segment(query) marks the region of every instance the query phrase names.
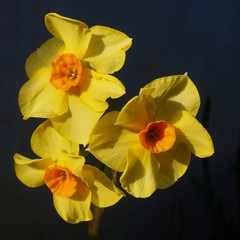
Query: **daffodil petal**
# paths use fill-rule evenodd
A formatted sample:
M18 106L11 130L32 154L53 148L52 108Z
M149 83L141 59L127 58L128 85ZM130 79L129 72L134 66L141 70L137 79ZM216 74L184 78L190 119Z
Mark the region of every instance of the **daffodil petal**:
M29 187L37 187L45 184L44 180L44 176L46 168L50 165L53 164L53 160L51 158L37 159L31 159L23 156L23 155L16 153L14 156L14 164L15 172L17 177L21 182Z
M159 161L160 165L160 168L157 177L158 188L160 189L164 189L174 184L186 171L190 162L191 154L190 150L189 150L185 144L182 143L172 150L168 151L167 152L155 155L155 160Z
M211 156L214 152L213 142L212 141L211 137L207 131L201 124L198 120L189 113L185 111L179 111L171 118L169 122L175 127L178 141L183 142L187 145L193 154L197 156L202 158Z
M128 157L126 167L123 173L120 178L121 187L126 190L130 194L138 198L146 198L150 196L157 188L157 182L156 180L159 169L159 162L155 160L152 156L153 154L149 151L145 149L140 145L136 145L128 149Z
M102 112L102 113L107 109L108 105L106 101L107 98L117 98L125 94L125 88L123 84L116 78L110 75L103 74L99 74L89 69L87 74L88 74L90 79L88 87L86 91L82 91L80 97L83 102L90 108L97 112Z
M37 128L32 135L31 140L31 147L34 153L44 158L50 156L55 159L56 159L62 156L64 151L70 154L78 154L79 152L79 145L76 143L74 143L63 137L55 130L50 120L47 120L37 127Z
M91 193L89 189L86 185L82 184L81 185L75 194L70 198L62 197L55 194L53 196L53 201L55 208L58 213L66 222L74 224L79 222L92 220L93 217L90 209L91 201Z
M57 158L56 164L61 167L66 168L71 171L71 173L80 178L81 178L82 174L82 169L84 165L85 161L85 158L82 156L69 154L65 152L62 152L62 156L58 159Z
M113 183L106 175L95 167L88 165L84 165L83 172L83 176L85 173L85 175L89 173L89 172L94 175L94 181L90 187L90 189L92 193L92 203L96 206L101 208L105 208L113 205L117 203L124 195Z
M54 38L50 38L45 42L35 51L28 57L26 61L25 68L27 74L30 79L36 71L41 68L44 67L50 68L51 66L51 62L55 59L59 52L63 47L63 43L61 40Z
M88 26L84 23L80 21L62 16L56 13L50 13L45 16L45 23L47 28L52 35L57 38L63 41L65 45L65 47L64 52L73 53L80 59L82 58L82 57L85 53L88 47L91 37L91 33L88 28Z
M129 132L130 131L125 130L118 126L114 125L118 115L118 112L114 111L106 114L101 118L94 128L91 134L89 144L88 150L98 159L110 168L120 172L124 170L126 164L127 150L130 146L135 144L139 142L138 134Z
M125 53L130 47L132 43L132 39L131 39L125 34L117 30L108 27L102 26L94 26L89 29L93 34L90 42L89 47L84 58L84 60L90 63L92 68L96 71L100 73L110 74L115 72L122 68L126 58Z
M29 80L21 87L18 100L20 109L25 119L32 117L41 118L50 118L55 117L62 114L66 112L68 108L67 101L67 97L64 91L57 91L53 85L49 82L50 76L50 71L46 68L41 68L34 74L30 80Z
M148 123L154 120L156 109L156 105L154 101L150 96L146 95L140 95L135 97L128 101L128 103L124 106L120 112L116 122L116 125L120 126L131 131L138 132L139 132L145 128Z
M195 116L199 109L200 103L200 99L198 91L196 87L191 80L186 74L181 75L177 75L164 77L156 79L145 86L140 92L141 93L145 89L154 89L151 95L155 100L159 106L158 111L156 116L156 120L167 120L176 112L181 110L185 110L189 112Z
M94 111L86 106L79 97L79 96L73 94L68 96L69 104L69 111L64 114L56 118L52 119L51 120L53 125L61 135L72 141L77 143L86 145L89 141L89 136L94 126L102 115L104 113L100 112L100 113Z

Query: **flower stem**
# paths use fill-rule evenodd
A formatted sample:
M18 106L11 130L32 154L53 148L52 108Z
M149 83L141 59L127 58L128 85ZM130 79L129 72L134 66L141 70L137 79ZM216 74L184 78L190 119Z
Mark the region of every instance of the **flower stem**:
M100 208L92 204L91 207L91 211L93 215L93 219L89 222L88 229L88 240L97 240L98 238L99 229L100 225L101 218L104 210L104 208ZM104 172L106 176L110 178L113 183L116 184L117 178L117 172L111 169L99 161L98 160L97 165L98 169Z
M92 204L91 209L93 215L93 219L89 222L88 231L88 240L97 240L98 238L98 232L100 224L101 217L104 209L102 208L100 208Z

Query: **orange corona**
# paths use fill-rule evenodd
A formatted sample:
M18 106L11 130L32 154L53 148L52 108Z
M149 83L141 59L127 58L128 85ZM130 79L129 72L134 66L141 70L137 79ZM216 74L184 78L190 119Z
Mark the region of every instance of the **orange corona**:
M56 165L53 167L47 168L44 177L45 182L47 186L52 192L54 194L64 197L71 197L76 191L78 181L77 177L70 172L67 168L60 167Z
M65 53L60 55L53 61L51 66L52 68L51 76L50 81L57 89L61 89L65 91L67 91L71 88L76 86L79 85L81 77L82 70L82 66L80 60L76 58L77 57L73 54L69 53Z
M156 121L158 122L153 122L149 123L145 129L140 132L139 136L142 146L148 149L152 152L155 153L159 153L167 151L172 148L175 142L176 138L175 130L173 126L171 126L168 122L164 121Z

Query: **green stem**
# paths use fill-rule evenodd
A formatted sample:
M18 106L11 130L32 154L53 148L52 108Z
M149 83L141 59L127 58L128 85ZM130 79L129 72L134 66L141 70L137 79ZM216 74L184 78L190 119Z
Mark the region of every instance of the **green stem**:
M98 238L99 229L102 215L104 210L103 208L100 208L92 204L91 206L91 210L93 215L93 219L89 222L88 229L88 240L97 240ZM112 181L115 185L117 178L117 172L111 169L100 162L98 164L98 168L104 172Z
M98 239L98 235L100 223L101 217L104 209L97 207L94 204L93 206L92 204L91 209L93 215L93 219L89 222L88 231L88 240L96 240Z

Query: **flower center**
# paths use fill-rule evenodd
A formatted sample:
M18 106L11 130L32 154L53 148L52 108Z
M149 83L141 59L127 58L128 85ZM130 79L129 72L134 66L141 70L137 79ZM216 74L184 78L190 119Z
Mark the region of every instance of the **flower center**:
M175 142L176 139L175 128L165 121L159 121L157 122L153 122L149 123L145 129L140 132L139 136L142 146L148 149L152 152L155 153L159 153L164 152L170 149L171 149Z
M82 70L82 66L80 60L78 60L74 54L69 53L65 53L60 55L53 61L51 65L52 67L52 71L50 81L56 88L57 89L61 89L65 91L68 91L69 89L78 85L81 77Z
M53 193L60 196L65 197L70 197L76 192L76 188L78 183L78 181L77 177L70 172L67 168L63 168L56 165L53 167L49 167L51 168L46 169L44 177L45 182L47 186L51 191Z

